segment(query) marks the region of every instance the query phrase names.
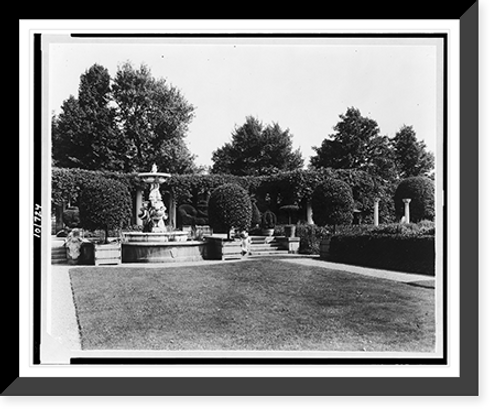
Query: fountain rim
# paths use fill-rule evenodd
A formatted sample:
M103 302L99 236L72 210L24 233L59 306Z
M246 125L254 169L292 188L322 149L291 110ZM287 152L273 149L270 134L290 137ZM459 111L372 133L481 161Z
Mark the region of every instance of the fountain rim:
M151 172L148 172L144 173L138 173L137 175L140 177L165 177L163 178L171 177L171 174L167 173Z
M165 182L167 177L168 179L172 175L168 173L148 172L146 173L139 173L137 174L139 178L141 178L144 182L149 183L161 183Z

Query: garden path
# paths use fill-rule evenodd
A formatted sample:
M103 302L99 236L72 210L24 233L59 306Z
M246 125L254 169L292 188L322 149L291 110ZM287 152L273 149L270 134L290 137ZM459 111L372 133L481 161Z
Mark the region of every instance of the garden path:
M395 281L409 283L417 283L420 281L433 281L436 279L432 276L385 270L376 269L350 265L331 262L314 257L298 257L294 258L284 258L283 261L300 264L299 265L321 267L336 270L340 270L353 273L357 273L369 277L393 280Z

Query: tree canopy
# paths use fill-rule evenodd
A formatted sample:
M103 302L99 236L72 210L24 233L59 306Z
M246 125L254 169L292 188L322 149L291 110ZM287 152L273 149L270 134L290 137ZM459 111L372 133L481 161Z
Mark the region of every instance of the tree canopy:
M81 76L78 98L71 96L63 103L61 113L52 119L53 160L54 166L95 170L116 170L128 172L149 170L154 162L163 171L174 173L189 173L195 170L194 157L188 149L184 140L188 130L188 126L194 116L194 106L188 102L177 88L169 84L163 78L155 79L147 66L142 65L137 69L127 62L119 68L114 79L110 77L108 70L96 63Z
M311 166L315 168L356 169L364 170L375 177L391 182L400 179L418 175L428 175L434 166L434 157L426 148L425 143L417 139L414 129L410 126L403 126L397 134L392 138L380 135L380 131L376 121L367 117L362 116L360 111L353 107L349 107L345 114L340 115L340 120L334 127L334 132L324 139L320 147L312 147L317 152L311 159Z
M52 121L53 161L56 166L97 170L108 169L124 169L119 157L121 152L119 134L115 119L116 115L115 110L110 104L111 98L110 76L106 68L96 64L80 76L80 82L78 98L71 96L63 102L61 115L53 117Z
M424 142L418 140L415 132L412 126L405 125L396 133L395 137L391 139L391 144L394 150L395 163L399 174L401 178L406 178L427 175L434 167L434 159L433 154L426 150L426 146Z
M244 124L236 128L232 135L232 142L226 144L214 151L212 158L213 162L212 173L224 173L236 175L268 175L283 170L287 171L301 168L304 163L300 150L293 150L292 145L291 135L288 129L284 130L276 123L264 126L262 122L250 115Z
M155 79L147 66L141 65L139 69L135 69L130 63L125 63L118 71L112 88L113 96L118 108L117 113L122 136L127 148L127 162L126 171L137 170L149 170L153 163L157 164L159 170L174 173L184 173L193 172L194 166L194 157L189 151L184 141L188 130L188 126L194 116L194 107L185 99L177 88L167 83L163 78Z

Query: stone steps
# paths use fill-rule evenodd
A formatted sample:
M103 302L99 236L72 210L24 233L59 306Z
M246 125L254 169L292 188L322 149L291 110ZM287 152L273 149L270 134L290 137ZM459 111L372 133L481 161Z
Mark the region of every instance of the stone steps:
M283 249L280 245L276 244L262 244L254 245L256 244L251 244L250 247L251 250L260 251L258 250L265 251L274 251L278 250Z
M279 242L279 240L272 236L251 236L251 242L249 246L249 256L269 256L287 254L288 250Z
M63 246L60 246L56 247L52 247L51 250L51 263L54 264L67 264L66 248Z

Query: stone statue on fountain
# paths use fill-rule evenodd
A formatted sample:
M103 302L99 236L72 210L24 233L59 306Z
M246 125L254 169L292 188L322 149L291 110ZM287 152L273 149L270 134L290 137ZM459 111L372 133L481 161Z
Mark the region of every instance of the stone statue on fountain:
M163 202L159 188L160 188L160 180L153 176L158 171L155 163L151 170L153 180L147 181L151 183L149 197L149 202L144 202L139 216L143 221L145 232L160 233L166 232L167 230L165 223L168 218L167 210Z

